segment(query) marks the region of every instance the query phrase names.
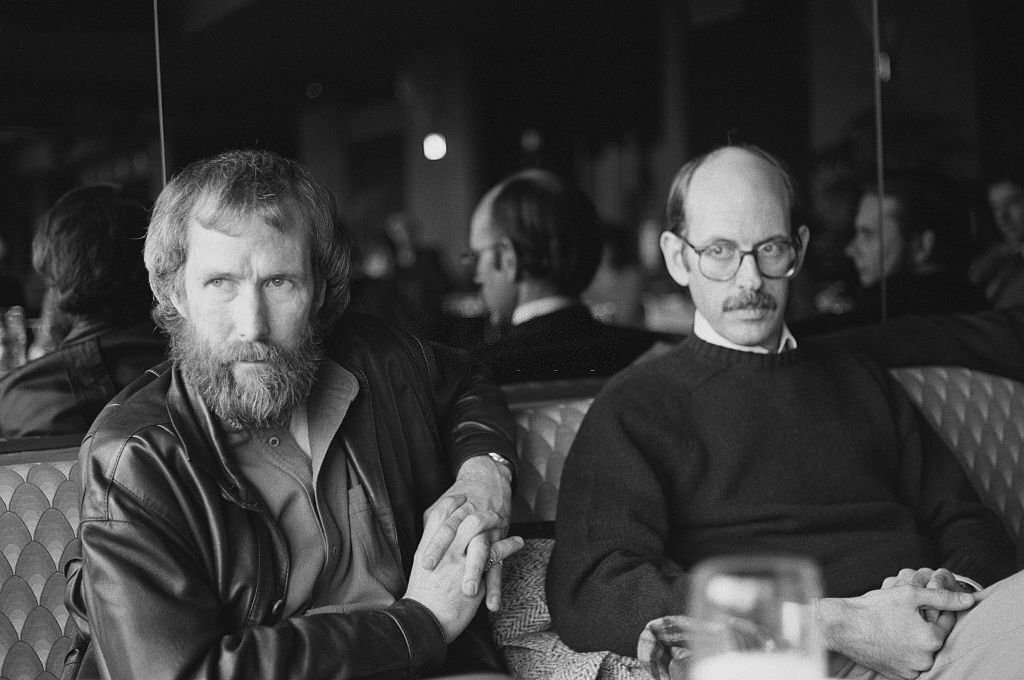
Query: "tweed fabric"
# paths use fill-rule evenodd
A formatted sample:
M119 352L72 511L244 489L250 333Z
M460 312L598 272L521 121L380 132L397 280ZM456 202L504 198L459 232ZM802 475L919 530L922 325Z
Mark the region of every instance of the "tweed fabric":
M502 611L492 617L497 644L502 650L511 671L518 680L650 680L651 676L646 665L633 658L623 657L611 652L576 652L565 645L551 628L551 621L544 595L544 581L554 539L527 539L524 548L504 561L503 571Z

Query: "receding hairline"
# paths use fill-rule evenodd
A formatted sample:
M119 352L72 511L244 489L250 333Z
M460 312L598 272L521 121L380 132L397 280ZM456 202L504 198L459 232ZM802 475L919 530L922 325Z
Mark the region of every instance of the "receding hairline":
M791 230L796 230L793 220L798 201L794 179L782 161L769 152L755 145L739 144L729 144L718 147L687 162L680 169L671 187L667 212L667 229L682 234L686 232L689 220L687 218L691 184L699 171L706 165L720 159L722 155L737 153L742 154L759 162L772 170L779 183L778 188L784 198L784 205ZM676 213L679 218L678 225L673 218Z

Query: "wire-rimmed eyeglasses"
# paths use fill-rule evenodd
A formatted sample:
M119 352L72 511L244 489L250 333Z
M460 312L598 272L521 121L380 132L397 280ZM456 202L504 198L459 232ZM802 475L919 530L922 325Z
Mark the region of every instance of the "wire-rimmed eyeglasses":
M752 255L760 275L770 279L784 279L792 277L797 272L799 261L799 243L792 238L776 237L761 241L748 250L743 250L734 242L726 240L715 241L708 245L699 247L694 245L684 237L680 236L683 242L697 254L699 271L707 278L716 281L727 281L732 279L738 271L745 256Z
M507 244L503 241L498 241L476 249L472 248L468 248L459 255L459 260L462 265L468 267L475 267L481 256L487 251L502 247Z

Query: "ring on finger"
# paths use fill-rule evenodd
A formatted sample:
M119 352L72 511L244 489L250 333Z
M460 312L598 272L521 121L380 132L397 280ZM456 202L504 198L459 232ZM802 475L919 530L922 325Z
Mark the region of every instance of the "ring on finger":
M502 560L496 559L493 557L489 557L486 563L485 567L485 571L488 571L495 567L500 567L502 564Z

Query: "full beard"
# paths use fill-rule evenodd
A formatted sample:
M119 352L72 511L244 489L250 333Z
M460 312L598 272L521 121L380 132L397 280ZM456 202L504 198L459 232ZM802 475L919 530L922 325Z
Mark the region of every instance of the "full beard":
M292 410L307 399L314 383L323 352L319 332L310 324L294 350L265 342L235 342L215 345L200 338L191 323L185 321L171 337L171 356L177 363L187 383L195 389L212 412L233 429L259 430L284 425ZM233 372L236 362L265 362L243 380L238 380Z

